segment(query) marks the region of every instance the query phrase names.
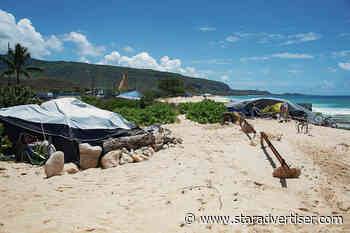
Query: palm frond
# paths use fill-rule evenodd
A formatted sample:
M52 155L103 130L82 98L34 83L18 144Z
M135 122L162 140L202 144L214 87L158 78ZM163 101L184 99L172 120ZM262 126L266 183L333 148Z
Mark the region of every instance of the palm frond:
M22 70L21 73L25 75L27 78L31 78L30 73L26 71Z
M3 56L0 56L0 62L2 62L6 64L9 68L14 69L14 63L9 59Z

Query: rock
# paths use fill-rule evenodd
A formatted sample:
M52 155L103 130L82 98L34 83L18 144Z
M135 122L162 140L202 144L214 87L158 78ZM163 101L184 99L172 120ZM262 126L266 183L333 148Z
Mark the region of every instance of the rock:
M350 198L346 198L344 197L339 199L342 199L337 202L337 206L341 211L348 212L350 209L350 200L349 200Z
M96 168L98 164L98 161L102 151L102 148L99 146L91 146L87 143L82 143L84 144L79 144L80 158L80 165L81 169Z
M130 153L126 153L122 152L119 163L121 165L129 163L133 163L134 162L133 158L128 154Z
M139 154L139 158L141 158L143 160L149 160L149 157L145 155L141 154L140 156Z
M119 165L120 159L122 153L121 150L113 150L115 151L111 151L104 155L101 160L101 165L103 169L111 168L113 167L117 167Z
M153 150L156 152L162 149L163 148L163 144L155 144L153 145L152 146Z
M149 157L153 156L153 155L155 152L153 148L151 147L149 147L149 151L150 153Z
M58 152L54 152L46 162L44 167L47 178L49 178L53 176L59 175L62 173L64 166L64 153L60 151L56 151Z
M168 149L170 147L166 144L165 143L162 147L164 148L162 149Z
M155 133L154 135L153 133L153 138L154 144L163 144L164 142L164 138L163 134L159 133Z
M182 144L183 143L183 139L179 138L178 137L175 141L179 144Z
M79 169L76 164L72 163L66 163L68 164L64 164L64 172L70 174L74 174L80 171L79 170Z
M131 153L130 155L132 158L134 162L142 162L144 159L141 157L142 156L136 153Z

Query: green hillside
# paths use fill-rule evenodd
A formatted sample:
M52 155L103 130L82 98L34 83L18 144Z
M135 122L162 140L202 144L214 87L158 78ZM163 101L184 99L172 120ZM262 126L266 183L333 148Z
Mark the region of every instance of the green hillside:
M99 65L75 62L55 61L47 61L32 59L28 65L33 66L40 67L46 70L42 73L33 73L31 80L22 79L24 84L32 87L38 91L49 91L53 89L58 89L68 91L76 89L90 88L92 84L97 88L110 89L114 87L118 87L122 73L128 73L128 79L129 89L136 89L142 92L157 89L157 84L159 79L168 78L177 78L183 80L186 88L197 93L209 93L219 95L234 95L257 94L268 94L270 92L250 90L233 90L226 84L221 82L198 78L189 77L174 73L156 71L148 69L140 69L103 65ZM7 79L3 78L0 82L1 86L7 85ZM0 64L0 71L6 68L4 64Z

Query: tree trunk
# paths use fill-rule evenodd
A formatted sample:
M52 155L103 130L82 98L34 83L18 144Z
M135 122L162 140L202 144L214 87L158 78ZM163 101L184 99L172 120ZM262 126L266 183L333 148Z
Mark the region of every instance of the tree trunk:
M155 139L154 135L150 134L141 134L143 135L139 135L126 137L115 138L104 141L103 145L103 149L104 153L108 153L109 151L121 149L124 147L128 149L136 149L140 148L144 146L148 146L154 144L155 140Z
M17 78L17 85L21 84L20 83L19 76L19 72L18 71L16 72Z

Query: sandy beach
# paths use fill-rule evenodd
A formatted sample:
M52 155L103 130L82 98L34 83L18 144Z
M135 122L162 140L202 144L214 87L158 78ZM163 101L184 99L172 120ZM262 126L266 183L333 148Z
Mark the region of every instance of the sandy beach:
M273 165L280 166L270 149L265 155L259 144L253 146L238 125L201 125L188 120L181 116L180 123L165 125L177 137L182 137L185 143L158 152L148 161L130 164L104 170L98 168L85 170L73 175L68 174L45 179L43 168L22 163L0 162L0 232L37 232L175 232L331 232L350 232L350 187L350 150L349 145L350 131L313 126L310 134L297 134L294 122L280 123L274 120L249 120L257 130L273 134L283 133L281 141L271 141L291 166L301 168L302 173L299 179L289 179L285 181L272 177ZM345 222L341 225L312 225L308 224L268 225L251 224L247 225L199 224L199 215L267 215L290 215L291 212L304 216L342 216ZM198 217L193 224L185 224L184 218L187 213L193 213ZM268 161L268 156L272 157L272 162Z
M183 97L179 97L163 98L159 100L162 102L173 103L177 103L194 102L200 102L204 100L205 99L209 99L218 102L227 103L231 101L229 100L231 99L220 96L216 96L212 95L214 96L209 96L205 97L201 96Z

